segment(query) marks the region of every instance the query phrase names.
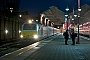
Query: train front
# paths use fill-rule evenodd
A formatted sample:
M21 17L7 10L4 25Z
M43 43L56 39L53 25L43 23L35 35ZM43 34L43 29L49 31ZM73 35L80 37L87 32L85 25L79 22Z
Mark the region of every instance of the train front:
M38 39L38 24L34 23L24 23L22 26L21 36L19 37L23 38L36 39Z

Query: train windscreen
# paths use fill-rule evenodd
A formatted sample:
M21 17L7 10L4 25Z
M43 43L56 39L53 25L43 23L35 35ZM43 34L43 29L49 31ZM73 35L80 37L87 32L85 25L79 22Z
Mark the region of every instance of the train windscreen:
M36 25L34 24L25 24L24 23L23 30L36 30Z

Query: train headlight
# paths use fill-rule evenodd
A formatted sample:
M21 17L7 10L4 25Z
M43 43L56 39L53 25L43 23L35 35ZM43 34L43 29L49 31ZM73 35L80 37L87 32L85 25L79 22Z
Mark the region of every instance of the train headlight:
M36 39L38 38L38 35L36 35L32 36Z
M23 35L20 35L21 38L23 38Z

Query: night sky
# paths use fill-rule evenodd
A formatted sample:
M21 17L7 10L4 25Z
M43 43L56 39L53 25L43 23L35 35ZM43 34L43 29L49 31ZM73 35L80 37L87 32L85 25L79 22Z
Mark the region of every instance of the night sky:
M58 7L58 9L64 12L65 12L65 8L68 6L70 10L68 11L71 12L72 12L72 7L74 6L75 9L77 9L78 0L21 0L20 7L20 11L28 11L30 15L34 16L38 16L37 15L39 11L43 11L44 9L44 11L48 9L50 8L48 7L54 6ZM81 5L80 3L81 6L85 4L86 4L90 5L90 0L81 0Z

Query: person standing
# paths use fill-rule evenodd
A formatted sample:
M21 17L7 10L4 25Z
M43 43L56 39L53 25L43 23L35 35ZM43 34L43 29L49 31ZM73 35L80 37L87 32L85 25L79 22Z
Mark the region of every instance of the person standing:
M65 45L69 45L67 43L69 37L68 30L65 30L67 31L63 33L65 40Z
M76 37L73 29L71 32L71 33L72 45L75 45L75 37Z

